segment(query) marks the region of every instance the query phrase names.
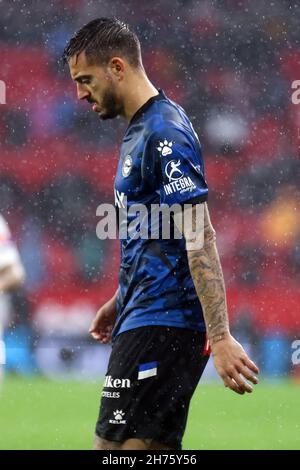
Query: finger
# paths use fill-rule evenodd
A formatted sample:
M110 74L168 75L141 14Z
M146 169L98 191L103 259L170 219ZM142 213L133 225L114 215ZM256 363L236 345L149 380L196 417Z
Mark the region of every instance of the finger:
M93 331L91 334L92 337L97 340L101 340L107 336L107 334L105 332L101 331Z
M95 339L97 340L101 338L102 335L99 333L95 331L93 331L92 333L91 331L91 336Z
M108 344L110 341L110 339L108 338L104 338L101 342L104 344Z
M106 344L108 342L110 342L104 337L94 337L95 341L99 342L97 343Z
M105 336L104 334L102 338L101 341L103 344L108 344L111 340L111 335L109 334L106 334Z
M110 341L112 337L112 335L110 331L109 333L108 333L105 335L108 340Z
M93 331L98 331L96 330L100 327L98 327L98 323L96 319L95 319L91 322L89 330L90 334Z
M242 391L235 382L228 376L229 377L225 377L223 380L225 387L229 388L238 394L243 395L245 393L243 389Z
M236 382L240 389L241 389L247 392L247 393L251 393L253 390L252 386L245 381L239 374L238 372L234 372L231 374L231 378Z
M242 358L243 363L252 371L257 374L259 373L259 369L253 361L248 358L248 356L246 356Z
M241 366L237 368L238 372L248 380L254 384L258 384L259 381L257 377L252 374L246 367L242 366Z
M110 342L111 338L111 334L102 333L99 337L99 339L98 339L101 343L106 344Z

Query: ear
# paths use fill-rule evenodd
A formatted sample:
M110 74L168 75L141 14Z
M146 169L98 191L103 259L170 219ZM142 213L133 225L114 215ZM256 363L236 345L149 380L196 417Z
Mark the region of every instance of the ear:
M109 62L109 64L108 64L112 74L116 76L116 78L120 78L119 79L123 77L125 70L125 63L123 59L119 57L113 57Z

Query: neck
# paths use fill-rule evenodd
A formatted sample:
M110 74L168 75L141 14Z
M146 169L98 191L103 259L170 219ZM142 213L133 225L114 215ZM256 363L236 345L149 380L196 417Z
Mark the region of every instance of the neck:
M157 95L158 91L153 85L145 74L143 72L137 76L133 77L126 91L126 95L124 100L124 104L122 116L129 122L134 115L138 110L144 104L152 97Z

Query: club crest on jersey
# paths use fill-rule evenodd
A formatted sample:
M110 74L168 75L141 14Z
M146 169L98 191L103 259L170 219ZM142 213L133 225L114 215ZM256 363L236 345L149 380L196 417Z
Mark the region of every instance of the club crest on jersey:
M172 147L173 143L172 141L168 142L166 139L162 142L160 142L158 148L157 146L157 150L161 153L162 156L166 156L172 154Z
M129 155L127 155L124 160L124 162L122 168L122 174L124 178L128 177L131 172L133 166L132 157Z

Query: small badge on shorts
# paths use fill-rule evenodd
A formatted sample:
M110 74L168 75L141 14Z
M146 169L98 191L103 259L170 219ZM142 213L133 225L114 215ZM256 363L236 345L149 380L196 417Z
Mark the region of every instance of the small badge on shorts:
M158 362L149 362L151 363L147 363L139 365L139 366L138 380L147 379L145 378L153 377L157 375L157 368Z

